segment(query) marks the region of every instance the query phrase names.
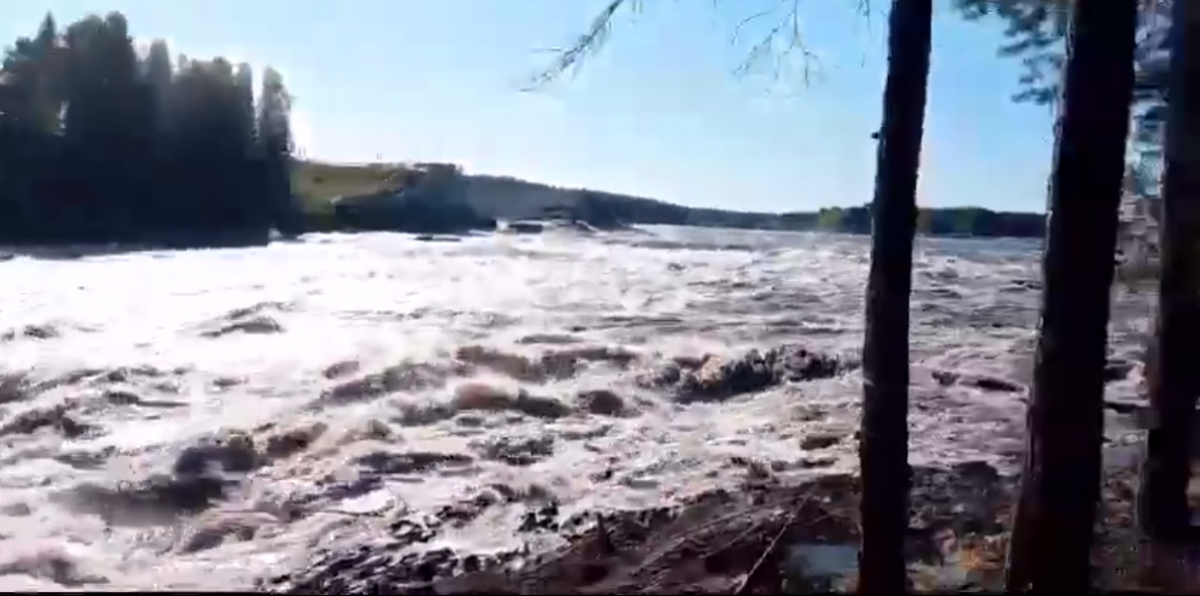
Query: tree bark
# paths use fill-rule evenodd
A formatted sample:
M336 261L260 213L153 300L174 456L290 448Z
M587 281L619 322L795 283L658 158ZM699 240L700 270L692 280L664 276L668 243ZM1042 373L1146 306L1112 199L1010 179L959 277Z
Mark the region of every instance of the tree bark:
M908 500L909 484L907 415L909 375L909 312L913 242L917 215L916 196L930 59L932 0L893 0L889 17L888 68L884 94L883 121L879 139L873 209L873 240L866 303L866 326L863 361L863 405L860 452L862 487L861 512L862 534L858 594L898 594L908 591L904 543L908 525Z
M1147 367L1152 421L1148 434L1139 497L1139 521L1144 534L1157 541L1170 542L1188 536L1191 522L1186 490L1191 474L1191 440L1197 395L1200 389L1194 368L1200 361L1200 3L1193 0L1173 3L1170 36L1170 84L1165 133L1165 162L1160 233L1160 286L1153 362Z
M1138 0L1083 0L1073 3L1072 27L1067 39L1067 60L1050 187L1048 232L1043 257L1043 294L1032 393L1027 415L1027 440L1020 496L1015 510L1006 589L1008 593L1078 593L1090 590L1090 550L1101 483L1104 373L1113 263L1134 77L1133 66Z

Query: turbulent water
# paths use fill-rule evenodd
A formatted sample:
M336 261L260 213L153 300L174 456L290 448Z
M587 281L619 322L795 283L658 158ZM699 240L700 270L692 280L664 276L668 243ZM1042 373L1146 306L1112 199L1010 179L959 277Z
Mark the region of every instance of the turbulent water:
M4 354L0 392L0 590L248 589L257 578L302 564L313 549L381 538L398 510L444 515L456 504L500 489L510 503L438 538L440 544L483 551L511 547L529 511L522 503L553 495L565 510L648 505L734 481L755 461L792 478L854 467L867 243L860 237L654 228L618 234L489 235L432 243L394 234L322 235L263 248L14 259L0 263L0 331ZM1037 244L1023 241L928 240L917 247L913 294L911 459L915 464L982 460L1009 467L1018 453L1040 285ZM1120 293L1113 325L1111 400L1132 399L1140 382L1139 344L1147 299ZM718 365L795 344L837 365L803 379L721 378ZM683 377L713 379L719 390L698 393ZM219 473L220 485L186 479Z

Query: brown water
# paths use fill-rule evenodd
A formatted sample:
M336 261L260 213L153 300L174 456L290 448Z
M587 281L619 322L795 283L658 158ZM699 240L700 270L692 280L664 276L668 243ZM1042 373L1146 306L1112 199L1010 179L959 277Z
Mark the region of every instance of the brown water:
M658 504L742 478L747 458L769 462L777 474L794 479L854 469L859 390L856 354L860 344L868 244L858 237L657 228L622 234L471 237L460 242L420 242L403 235L317 236L264 248L97 256L66 260L18 258L0 264L5 383L0 396L0 590L246 590L256 578L302 564L313 549L388 539L399 511L436 516L482 495L508 495L506 503L420 548L463 547L484 552L512 547L532 505L552 498L564 512ZM914 273L912 455L914 465L984 460L1008 470L1021 446L1023 402L1039 295L1037 245L1012 241L933 241L920 243ZM1121 294L1114 324L1112 401L1132 400L1141 378L1137 360L1148 298ZM833 370L787 378L752 371L740 377L719 366L788 343L839 364ZM1115 423L1110 434L1120 441L1129 428Z

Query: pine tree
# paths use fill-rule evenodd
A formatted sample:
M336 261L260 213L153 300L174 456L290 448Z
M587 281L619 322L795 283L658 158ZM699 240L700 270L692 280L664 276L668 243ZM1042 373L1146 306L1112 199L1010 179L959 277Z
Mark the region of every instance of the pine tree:
M1033 383L1027 417L1025 460L1010 546L1006 593L1067 593L1090 591L1090 549L1101 480L1104 374L1118 208L1123 188L1124 163L1134 81L1133 63L1137 17L1136 0L1113 0L1104 2L1078 2L1072 8L1049 198L1050 220L1043 260L1043 293Z

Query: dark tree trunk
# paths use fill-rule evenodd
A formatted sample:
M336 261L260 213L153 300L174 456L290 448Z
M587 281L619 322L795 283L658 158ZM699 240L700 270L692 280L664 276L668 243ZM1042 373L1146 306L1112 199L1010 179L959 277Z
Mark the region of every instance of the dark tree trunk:
M932 0L893 0L889 20L889 62L883 104L883 122L879 137L873 211L873 240L866 303L866 328L863 361L863 406L860 452L862 487L861 513L862 539L858 592L862 594L898 594L908 591L904 544L908 523L908 497L909 485L907 416L909 375L908 342L913 240L917 214L916 195L929 70L932 14Z
M1043 258L1043 293L1032 393L1027 415L1027 442L1021 488L1010 546L1007 593L1080 593L1090 589L1090 549L1101 480L1104 373L1114 253L1133 85L1133 64L1138 0L1084 0L1073 3L1072 28L1067 40L1067 62L1050 185L1048 233Z
M1171 542L1190 533L1190 514L1186 491L1190 475L1190 445L1198 387L1195 368L1200 362L1200 5L1194 0L1176 0L1172 8L1170 93L1165 133L1165 166L1162 195L1160 288L1153 362L1148 368L1152 423L1148 433L1139 504L1139 521L1146 535L1157 541Z

